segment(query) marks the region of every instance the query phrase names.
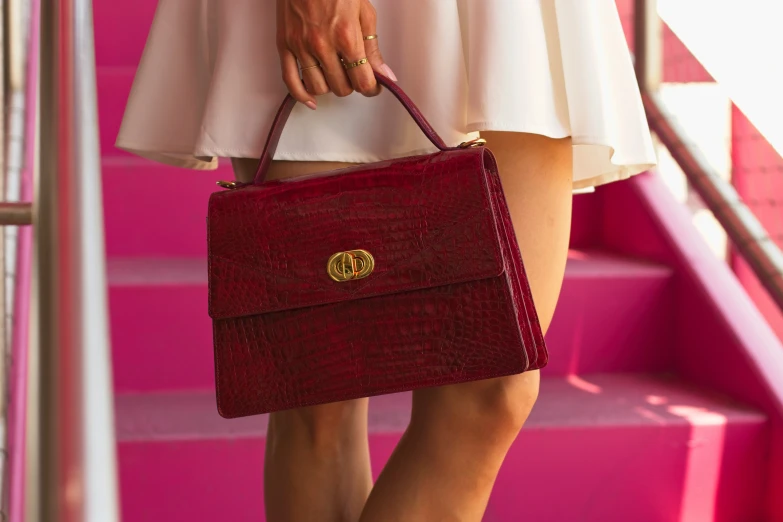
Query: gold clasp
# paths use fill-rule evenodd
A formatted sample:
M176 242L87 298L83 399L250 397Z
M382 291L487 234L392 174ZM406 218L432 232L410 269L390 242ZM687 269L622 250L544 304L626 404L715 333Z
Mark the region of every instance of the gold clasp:
M227 189L234 189L238 186L236 181L226 181L220 180L222 181L217 181L216 184L221 187Z
M475 138L475 139L464 142L459 145L460 148L469 148L483 146L486 144L486 140L481 138Z
M333 254L329 259L327 265L327 274L334 280L338 282L343 282L355 279L360 279L368 276L374 270L374 258L370 253L364 250L352 250Z

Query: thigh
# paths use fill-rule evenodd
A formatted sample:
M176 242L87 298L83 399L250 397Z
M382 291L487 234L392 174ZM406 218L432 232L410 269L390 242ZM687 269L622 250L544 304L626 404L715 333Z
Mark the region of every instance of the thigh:
M572 201L572 147L570 138L557 140L533 134L498 132L481 132L497 161L502 184L542 329L545 333L550 324L560 292L564 275L569 243ZM448 418L463 418L472 403L474 413L494 417L508 417L512 428L521 427L537 397L539 382L539 371L531 371L519 375L471 382L456 385L421 389L413 392L413 418L425 423L436 415Z
M318 161L308 162L282 161L273 161L267 176L267 180L292 178L308 174L333 170L353 165L349 163L333 162L322 162ZM258 165L258 160L250 158L232 158L231 160L233 169L237 180L245 182L252 181Z
M546 331L550 324L560 292L564 275L570 237L572 206L572 146L570 138L555 139L533 134L505 132L483 132L482 136L496 157L503 187L542 329Z

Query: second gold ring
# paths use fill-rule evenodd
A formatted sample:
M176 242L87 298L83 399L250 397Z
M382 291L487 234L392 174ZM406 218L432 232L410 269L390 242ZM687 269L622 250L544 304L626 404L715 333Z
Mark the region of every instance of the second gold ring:
M369 59L365 58L363 58L359 60L351 63L343 62L343 67L346 69L351 69L367 63Z

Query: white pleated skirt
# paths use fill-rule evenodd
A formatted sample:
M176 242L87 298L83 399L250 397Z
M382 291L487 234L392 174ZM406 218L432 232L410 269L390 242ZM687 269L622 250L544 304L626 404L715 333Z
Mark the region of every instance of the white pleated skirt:
M453 146L477 136L481 130L533 133L556 138L571 137L574 148L574 189L582 189L626 178L654 166L655 154L616 6L613 0L373 0L377 11L379 43L386 63L393 69L401 85L447 143ZM197 169L216 169L218 157L259 158L274 115L285 95L275 44L275 2L271 0L160 0L129 98L116 146L155 161ZM398 102L388 92L371 99L355 93L342 99L330 94L319 97L316 112L298 104L285 129L274 159L297 161L331 161L364 163L431 152L435 150Z

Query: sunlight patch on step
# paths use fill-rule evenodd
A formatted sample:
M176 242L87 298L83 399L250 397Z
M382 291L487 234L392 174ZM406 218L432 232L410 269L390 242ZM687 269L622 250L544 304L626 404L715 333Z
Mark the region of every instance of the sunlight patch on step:
M602 391L601 387L592 383L591 383L576 375L570 375L566 377L566 381L572 386L583 391L593 394L600 394Z
M721 470L725 443L725 435L728 419L723 414L700 407L681 405L671 405L667 409L670 414L678 416L688 421L691 426L691 432L687 445L687 454L683 487L683 495L679 520L683 522L702 520L713 520L720 481L722 474Z

